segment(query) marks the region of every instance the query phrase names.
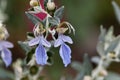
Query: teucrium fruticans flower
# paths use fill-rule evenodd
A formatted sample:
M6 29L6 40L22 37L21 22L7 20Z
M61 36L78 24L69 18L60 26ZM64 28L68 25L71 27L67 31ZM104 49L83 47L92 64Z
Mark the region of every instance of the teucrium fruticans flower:
M33 29L34 37L33 35L32 39L30 38L28 43L30 47L31 46L35 46L36 50L35 48L35 56L37 64L42 65L44 65L48 63L47 60L48 60L47 51L51 50L50 48L53 44L55 48L60 46L60 48L59 52L60 56L62 59L65 67L69 64L71 63L71 51L70 47L65 43L69 43L72 44L73 42L71 38L68 36L63 34L68 31L70 34L73 29L73 33L75 31L71 24L67 22L61 22L62 17L64 9L64 6L63 6L58 9L56 7L55 3L53 1L49 0L47 1L45 0L44 5L44 6L42 5L43 3L37 2L36 1L38 0L32 0L30 2L30 3L32 6L32 9L33 10L26 11L26 14L31 21L32 19L32 21L35 25ZM32 2L33 1L36 3L39 3L39 5L34 5L34 4L32 5ZM43 17L43 14L40 13L44 13L46 16ZM50 5L51 4L53 5ZM57 35L59 36L56 36Z
M6 26L1 23L0 24L0 53L1 57L7 67L8 66L11 64L12 60L12 56L11 51L7 48L13 48L13 44L10 42L5 40L7 39L9 35L5 27Z

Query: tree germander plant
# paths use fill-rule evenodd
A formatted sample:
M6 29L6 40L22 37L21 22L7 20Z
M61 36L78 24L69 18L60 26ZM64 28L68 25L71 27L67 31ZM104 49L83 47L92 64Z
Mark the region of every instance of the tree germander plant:
M55 4L53 0L43 0L45 1L41 2L38 0L30 0L30 6L31 6L25 13L29 19L33 22L34 26L32 32L27 32L27 39L24 41L18 41L18 43L23 49L26 53L26 57L25 60L18 59L13 63L12 67L14 71L14 73L6 70L2 68L0 63L0 71L6 75L4 75L0 74L0 78L4 79L9 78L9 80L47 80L42 76L41 75L45 65L52 65L52 60L51 56L54 57L53 55L54 49L53 51L51 47L55 48L59 46L59 54L62 60L65 67L67 67L71 62L71 54L72 52L70 46L69 48L69 44L73 44L73 42L69 34L73 32L73 34L75 34L75 30L73 26L69 23L65 21L62 20L64 10L64 6L58 8ZM120 80L120 75L114 72L107 70L109 66L112 62L120 62L120 36L115 36L113 33L113 27L110 27L107 31L101 24L100 29L100 33L96 49L99 55L99 56L92 57L90 61L88 54L84 55L83 63L78 62L74 61L72 62L71 67L75 69L78 73L76 77L68 76L61 76L61 80ZM5 14L4 15L5 5L4 7L0 5L0 55L2 59L6 66L7 67L11 64L12 60L12 56L11 51L7 48L13 48L13 44L5 39L9 38L9 34L4 24L3 24L7 18ZM118 22L120 22L120 9L116 2L112 1L112 5L113 5ZM0 0L1 4L6 3L8 2L5 0ZM94 69L91 63L91 62L95 63L96 67Z

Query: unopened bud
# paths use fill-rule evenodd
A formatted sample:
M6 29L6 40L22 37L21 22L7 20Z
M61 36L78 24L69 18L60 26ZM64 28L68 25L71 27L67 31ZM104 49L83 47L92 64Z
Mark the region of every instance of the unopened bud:
M30 6L34 7L39 5L39 2L36 0L31 0L30 2Z
M88 75L89 76L84 76L83 80L92 80L92 77Z
M99 73L100 76L107 76L108 74L108 72L107 71L103 69L103 71L102 69Z
M4 39L8 38L9 35L6 28L5 29L5 25L1 24L0 25L0 40L4 40Z
M55 9L55 7L56 7L54 2L48 2L47 5L47 9L50 10L50 11Z
M108 53L108 57L114 59L118 56L116 54L113 50L113 52Z

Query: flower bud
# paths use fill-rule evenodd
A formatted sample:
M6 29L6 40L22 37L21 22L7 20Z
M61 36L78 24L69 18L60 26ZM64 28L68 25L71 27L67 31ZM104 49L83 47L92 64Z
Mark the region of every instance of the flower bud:
M34 66L30 67L30 74L32 75L36 75L38 71L38 67L37 66Z
M99 73L100 76L107 76L108 74L108 72L104 69L102 69Z
M55 9L55 7L56 7L54 2L48 2L47 5L47 9L51 11Z
M108 57L114 59L118 56L116 54L113 50L113 52L108 53Z
M30 2L30 6L34 7L39 5L39 2L36 0L31 0Z
M83 80L92 80L92 77L88 75L84 76Z
M4 39L8 38L9 35L6 28L5 29L5 25L1 24L0 25L0 40L4 40Z

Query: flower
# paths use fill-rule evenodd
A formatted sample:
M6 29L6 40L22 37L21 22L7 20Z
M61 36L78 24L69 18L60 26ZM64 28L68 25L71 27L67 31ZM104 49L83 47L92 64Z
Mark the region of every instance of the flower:
M10 42L6 41L6 39L9 35L5 27L3 26L5 25L0 24L0 53L1 57L4 62L7 68L11 63L12 61L12 56L11 51L7 48L13 48L13 44Z
M45 47L51 47L51 44L44 38L43 34L45 30L43 29L42 28L40 25L39 23L37 27L36 25L36 28L34 30L35 39L34 37L33 39L29 41L29 46L33 46L38 44L38 45L35 51L35 55L37 64L43 65L47 64L47 59L48 59Z
M70 48L65 42L72 44L73 44L73 43L72 39L68 36L63 35L63 33L69 28L58 28L57 31L59 32L58 37L59 38L55 41L54 46L55 47L61 46L60 47L59 53L63 61L65 67L67 67L68 64L71 63L71 49Z

